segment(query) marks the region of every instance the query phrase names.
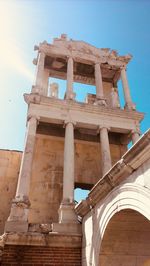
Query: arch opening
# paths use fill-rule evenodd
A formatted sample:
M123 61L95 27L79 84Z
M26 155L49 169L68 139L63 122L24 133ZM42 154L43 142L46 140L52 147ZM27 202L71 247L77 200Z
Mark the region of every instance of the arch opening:
M150 221L141 214L136 211L129 209L125 209L115 214L110 220L106 228L102 241L100 249L99 260L99 265L102 266L150 266Z

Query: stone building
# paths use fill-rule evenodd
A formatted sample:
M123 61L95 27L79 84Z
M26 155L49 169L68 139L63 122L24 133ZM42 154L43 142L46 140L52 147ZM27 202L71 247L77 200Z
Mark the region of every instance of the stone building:
M138 112L131 98L126 71L127 64L131 60L131 55L119 56L115 50L97 48L82 41L68 40L66 35L62 34L60 38L55 38L51 45L45 41L34 48L38 51L37 58L33 61L37 69L35 83L30 94L25 94L24 98L28 106L26 138L24 152L0 150L0 195L1 199L0 212L0 257L2 266L12 265L33 266L55 265L62 266L109 266L150 266L150 179L150 130L140 137L140 123L143 118L143 113ZM73 88L73 82L94 85L96 89L96 94L88 94L84 102L78 102ZM67 84L64 99L59 99L59 87L57 83L49 84L49 77L66 80ZM74 188L88 189L90 191L86 199L76 204L74 197ZM117 84L121 78L123 88L125 107L121 107ZM128 145L132 140L133 145L128 151Z

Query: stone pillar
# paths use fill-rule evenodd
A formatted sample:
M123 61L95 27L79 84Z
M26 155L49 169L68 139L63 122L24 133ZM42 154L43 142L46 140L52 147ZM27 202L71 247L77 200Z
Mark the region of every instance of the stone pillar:
M134 130L132 130L131 135L132 139L132 143L133 145L139 140L140 136L140 130L138 128Z
M101 105L106 105L106 100L104 98L104 94L103 87L102 78L100 65L101 64L97 63L95 65L95 77L96 93L96 103L100 104Z
M75 96L75 93L73 91L73 59L72 57L68 57L67 68L67 88L66 95L66 99L70 99L73 100Z
M43 76L43 88L42 95L44 96L48 96L48 91L49 77L49 70L48 69L44 69Z
M118 89L116 88L112 88L111 95L111 106L114 108L120 108L119 98L118 93Z
M101 147L101 151L102 167L102 173L103 175L106 174L107 170L108 172L112 166L111 159L110 148L108 134L108 130L109 130L108 128L104 126L100 126L99 131L100 129L100 137Z
M63 180L63 197L61 205L59 211L59 222L62 223L72 223L77 222L77 217L74 211L74 205L75 207L74 200L74 123L70 121L66 121L65 124L65 133L64 152L64 161Z
M36 75L35 86L34 91L38 92L39 94L43 95L44 79L44 67L45 57L45 53L43 52L39 52L38 59L37 68Z
M51 83L49 87L50 87L50 97L54 98L58 98L59 91L59 87L57 83Z
M64 152L64 165L63 184L63 202L68 202L72 203L74 200L74 126L73 122L66 121L65 135Z
M22 159L19 176L18 181L16 194L15 198L12 202L11 212L7 222L6 223L5 227L5 231L9 231L26 232L28 231L28 213L30 205L29 197L30 183L31 176L32 170L32 165L34 149L36 133L37 125L38 121L37 117L33 116L31 116L28 121L27 128L26 136L25 147L22 157Z
M132 101L131 98L130 91L127 78L126 74L126 70L124 66L122 69L121 67L121 77L123 88L125 100L125 107L126 109L130 109L135 110L135 105Z

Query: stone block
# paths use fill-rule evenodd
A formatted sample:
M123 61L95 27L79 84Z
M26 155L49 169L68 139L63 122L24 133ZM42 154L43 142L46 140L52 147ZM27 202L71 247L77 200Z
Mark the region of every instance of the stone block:
M55 232L59 233L72 234L82 234L82 228L81 224L75 223L53 223L52 226L52 231Z
M5 232L27 232L28 230L28 222L26 221L7 221L5 225Z

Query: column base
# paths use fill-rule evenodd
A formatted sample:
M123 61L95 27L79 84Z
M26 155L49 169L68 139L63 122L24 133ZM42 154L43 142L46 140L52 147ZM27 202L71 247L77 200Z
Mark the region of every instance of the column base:
M8 221L5 223L5 227L4 231L7 232L21 232L25 233L23 232L28 232L28 222L26 221Z
M60 233L71 234L77 234L81 235L82 233L82 228L81 224L75 223L53 223L52 226L52 232Z
M107 106L106 99L104 98L96 98L95 101L94 105Z
M27 232L28 230L28 215L30 204L28 197L27 197L23 195L21 196L17 196L14 200L13 198L10 214L7 221L5 225L5 231L8 232Z
M77 93L71 92L70 93L66 93L65 95L65 99L68 100L75 100L76 94Z
M132 103L126 103L124 109L132 110L136 110L136 105L135 104L131 102Z
M75 205L74 203L61 203L59 210L59 223L80 223L78 222L78 218L77 214L76 214L74 209Z

